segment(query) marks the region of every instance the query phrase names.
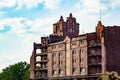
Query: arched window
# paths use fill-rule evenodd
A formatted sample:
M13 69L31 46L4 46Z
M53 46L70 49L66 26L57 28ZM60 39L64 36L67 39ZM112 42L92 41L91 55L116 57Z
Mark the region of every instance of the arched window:
M37 56L36 59L36 61L41 61L41 57L39 56Z
M63 69L60 69L59 72L60 76L62 76L64 72Z
M83 68L80 68L80 72L81 74L85 72L85 68L81 67Z
M73 68L73 75L76 75L77 73L77 69L75 68Z
M56 52L55 54L54 52L52 55L53 58L56 58L57 56Z
M41 53L41 49L36 49L36 53Z
M80 58L80 63L82 64L84 62L84 58Z
M59 56L62 57L63 57L63 53L61 52L59 52Z
M72 52L73 57L74 56L76 55L76 51L74 49Z
M35 67L38 69L41 67L41 64L37 63Z
M56 70L53 70L53 76L56 76L57 73Z
M79 52L81 55L83 53L83 49L80 49Z

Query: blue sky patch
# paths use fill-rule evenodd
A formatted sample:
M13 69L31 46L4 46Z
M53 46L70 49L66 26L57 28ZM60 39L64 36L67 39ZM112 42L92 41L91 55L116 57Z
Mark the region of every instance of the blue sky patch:
M11 28L12 27L5 25L7 26L3 26L5 27L1 30L0 29L0 33L4 33L8 32Z

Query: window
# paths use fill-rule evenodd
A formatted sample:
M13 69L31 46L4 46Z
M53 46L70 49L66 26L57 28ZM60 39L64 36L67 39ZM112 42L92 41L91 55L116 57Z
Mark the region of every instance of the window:
M89 70L89 74L93 74L97 72L96 71L95 68L90 68Z
M74 49L72 52L73 56L76 56L76 51Z
M85 72L85 68L80 68L80 73L83 74L81 73Z
M75 68L73 68L73 75L77 74L77 69Z
M73 59L73 63L76 63L76 59Z
M63 75L63 71L64 72L61 68L59 71L60 76L61 75Z
M60 62L60 65L64 64L63 63L62 59Z
M41 66L41 64L37 63L36 66L36 67L38 70Z
M53 66L56 66L56 61L53 61Z
M95 54L95 49L90 49L90 53L92 54Z
M36 59L36 61L41 61L41 57L39 56L37 56Z
M38 70L35 75L35 77L40 78L41 76L40 72Z
M96 63L96 59L95 58L91 58L90 61L92 64L95 63Z
M56 32L58 32L60 28L59 27L57 24L56 28Z
M54 45L53 44L52 49L55 49L57 47Z
M47 49L42 49L42 52L45 53L47 52Z
M84 58L81 58L80 61L81 63L84 62Z
M72 33L72 28L70 28L70 32Z
M84 44L84 40L80 40L80 44Z
M61 52L59 52L59 56L62 57L63 57L63 53Z
M99 54L101 54L101 49L97 49L96 53Z
M79 52L81 54L84 52L83 49L80 49Z
M54 58L57 56L56 53L53 53L52 56Z
M36 53L41 53L41 49L36 49Z
M53 76L57 75L56 74L56 70L53 70Z
M95 45L95 41L93 40L92 39L89 43L90 47L91 46Z
M48 66L46 64L42 64L42 68L46 68Z

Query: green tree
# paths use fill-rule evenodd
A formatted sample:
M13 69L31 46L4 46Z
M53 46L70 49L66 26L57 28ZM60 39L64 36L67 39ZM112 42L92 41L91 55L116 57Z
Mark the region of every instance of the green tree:
M13 65L9 65L11 66L7 67L1 71L3 72L0 73L0 80L29 80L30 74L29 76L30 69L30 65L26 62L19 62Z

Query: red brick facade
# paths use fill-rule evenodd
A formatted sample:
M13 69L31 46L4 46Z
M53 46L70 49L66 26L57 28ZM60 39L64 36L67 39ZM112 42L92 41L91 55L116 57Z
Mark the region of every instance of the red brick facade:
M96 27L96 32L92 33L82 34L84 35L79 35L79 24L77 23L75 18L74 18L71 13L67 18L66 23L61 15L60 19L57 23L53 24L53 34L48 37L42 37L41 40L41 44L38 44L34 43L34 47L32 55L30 59L30 75L31 79L42 79L40 80L48 79L52 80L61 79L69 79L67 80L74 79L95 79L101 75L103 73L107 71L115 71L119 73L120 75L120 66L119 62L120 58L120 42L119 44L120 38L120 27L118 26L108 27L104 27L106 26L102 25L101 21L99 21ZM39 52L37 52L37 50L42 50Z

